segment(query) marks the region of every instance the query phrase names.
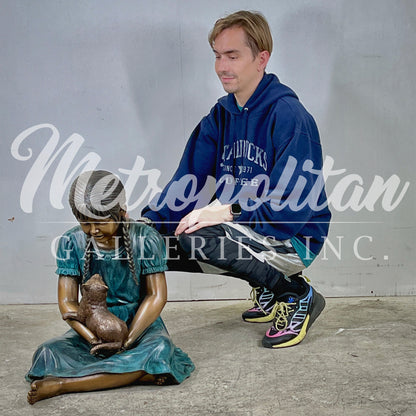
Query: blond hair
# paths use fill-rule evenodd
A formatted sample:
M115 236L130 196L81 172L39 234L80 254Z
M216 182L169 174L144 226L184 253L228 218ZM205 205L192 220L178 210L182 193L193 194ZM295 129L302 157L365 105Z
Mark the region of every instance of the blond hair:
M259 52L267 51L271 54L273 46L273 42L272 37L268 23L264 16L258 12L245 11L243 10L231 14L225 17L218 19L215 24L208 37L209 44L214 48L215 40L220 33L224 30L233 27L241 27L244 31L247 37L247 43L255 58Z

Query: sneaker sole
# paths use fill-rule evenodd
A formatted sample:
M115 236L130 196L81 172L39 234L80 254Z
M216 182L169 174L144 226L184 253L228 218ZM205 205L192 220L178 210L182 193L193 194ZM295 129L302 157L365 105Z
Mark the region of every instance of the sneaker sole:
M271 312L271 313L265 316L256 317L252 318L241 318L245 321L251 323L265 323L273 321L276 315L278 304L276 303Z
M263 339L263 346L267 348L271 348L275 349L293 346L299 344L305 337L309 329L313 323L318 317L321 313L324 308L326 303L324 297L313 289L313 295L314 299L312 305L312 312L307 316L300 332L296 337L286 342L279 344L274 345L269 343L267 339Z
M275 314L270 314L266 316L262 317L254 318L244 318L242 319L246 322L253 323L265 323L270 322L274 320L276 314L274 313Z

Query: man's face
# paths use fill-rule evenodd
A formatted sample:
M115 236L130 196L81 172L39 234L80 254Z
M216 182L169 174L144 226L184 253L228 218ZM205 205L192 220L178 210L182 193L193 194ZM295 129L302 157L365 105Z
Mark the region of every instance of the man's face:
M246 103L255 90L262 78L269 56L268 51L262 51L255 58L248 44L246 35L243 29L239 27L232 27L222 31L215 39L213 49L216 58L215 65L216 72L226 92L234 94L239 105L242 106Z

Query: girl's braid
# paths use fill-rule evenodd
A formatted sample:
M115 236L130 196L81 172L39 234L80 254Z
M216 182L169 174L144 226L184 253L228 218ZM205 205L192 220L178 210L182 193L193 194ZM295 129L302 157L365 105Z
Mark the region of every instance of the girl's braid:
M134 281L138 286L138 282L136 274L136 270L134 262L134 257L132 252L130 235L129 232L129 225L128 220L126 220L123 216L122 221L122 228L123 240L125 248L127 253L127 257L129 265L129 268Z
M90 265L92 254L92 250L91 252L90 247L92 242L90 237L87 237L87 241L86 242L84 258L85 258L84 263L83 274L82 279L82 283L86 282L89 276L90 272Z

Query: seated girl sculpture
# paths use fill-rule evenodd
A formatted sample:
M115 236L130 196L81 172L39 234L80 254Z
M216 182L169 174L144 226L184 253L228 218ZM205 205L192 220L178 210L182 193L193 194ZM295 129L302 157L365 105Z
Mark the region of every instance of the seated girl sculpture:
M166 263L166 250L161 236L150 226L127 219L125 189L118 177L108 171L91 171L82 173L73 183L70 190L69 201L73 213L79 224L65 233L60 239L57 251L58 301L60 312L71 328L66 334L41 344L34 354L32 365L25 378L32 384L28 395L28 401L31 405L40 400L67 393L99 390L119 387L137 383L148 383L159 384L180 383L193 372L194 366L187 354L174 345L160 316L167 299L167 289L165 277ZM79 288L93 276L99 274L107 288L106 309L127 324L127 331L118 350L102 354L103 350L100 345L103 341L84 323L75 318L79 310Z

